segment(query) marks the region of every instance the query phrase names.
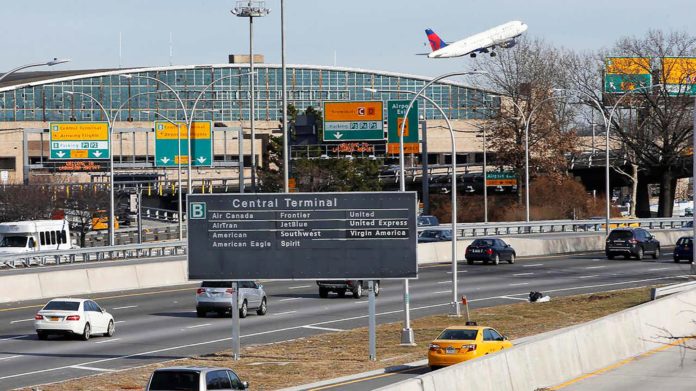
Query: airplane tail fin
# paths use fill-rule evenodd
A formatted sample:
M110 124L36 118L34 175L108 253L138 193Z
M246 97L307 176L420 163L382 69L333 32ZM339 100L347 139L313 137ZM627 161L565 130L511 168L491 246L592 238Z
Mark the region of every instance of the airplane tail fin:
M432 51L434 51L438 50L447 46L447 43L438 36L433 30L428 28L425 31L429 41Z

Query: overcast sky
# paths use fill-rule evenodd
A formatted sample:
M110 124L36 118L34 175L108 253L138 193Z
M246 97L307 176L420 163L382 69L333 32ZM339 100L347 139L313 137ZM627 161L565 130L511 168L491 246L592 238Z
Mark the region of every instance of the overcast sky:
M399 72L428 76L464 68L470 58L431 59L413 54L427 51L424 28L431 27L446 41L453 41L511 20L520 20L528 24L530 37L542 38L556 45L581 50L611 47L620 36L631 35L643 36L648 29L681 30L696 36L693 0L666 0L659 3L643 0L432 0L425 1L398 0L285 0L286 60L289 64L333 65ZM4 0L2 4L2 19L0 41L0 72L25 64L60 57L73 59L71 63L60 65L54 69L80 69L170 65L170 31L173 37L173 65L226 63L228 53L245 54L249 48L249 19L236 17L230 13L236 2L224 0ZM265 54L267 63L280 63L280 0L268 0L265 5L271 9L270 15L254 22L255 53ZM119 33L122 34L122 55L119 59Z

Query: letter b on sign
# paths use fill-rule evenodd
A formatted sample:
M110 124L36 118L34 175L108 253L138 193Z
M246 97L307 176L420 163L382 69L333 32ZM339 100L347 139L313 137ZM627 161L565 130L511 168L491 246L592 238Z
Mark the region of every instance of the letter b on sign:
M202 202L192 202L191 204L190 202L189 217L191 219L205 219L206 217L206 204Z

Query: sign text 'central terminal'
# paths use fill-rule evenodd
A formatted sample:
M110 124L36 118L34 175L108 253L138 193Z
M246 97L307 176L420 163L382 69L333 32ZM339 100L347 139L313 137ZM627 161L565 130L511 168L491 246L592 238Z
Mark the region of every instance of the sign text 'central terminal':
M189 279L239 280L254 279L364 279L415 278L417 274L416 251L416 193L375 193L234 194L188 195L189 225Z

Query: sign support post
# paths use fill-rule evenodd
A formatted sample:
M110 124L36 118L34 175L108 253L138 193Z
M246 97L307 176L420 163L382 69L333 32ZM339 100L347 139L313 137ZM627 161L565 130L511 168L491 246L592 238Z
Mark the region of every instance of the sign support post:
M232 328L232 359L236 361L240 359L240 345L241 347L240 338L240 325L239 302L239 296L238 294L239 290L238 288L239 286L237 281L233 281L232 284L233 298L231 311L233 327Z
M377 361L376 350L376 305L375 298L374 281L369 279L368 284L368 296L369 318L369 361Z

